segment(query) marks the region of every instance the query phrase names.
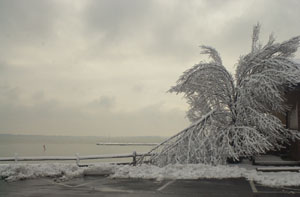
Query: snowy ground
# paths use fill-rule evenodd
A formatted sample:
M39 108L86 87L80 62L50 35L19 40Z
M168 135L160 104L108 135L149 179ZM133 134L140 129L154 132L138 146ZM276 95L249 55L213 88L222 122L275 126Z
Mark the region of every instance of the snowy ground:
M111 178L131 178L154 179L160 180L167 179L190 179L213 178L221 179L226 178L238 178L243 177L245 178L267 186L300 186L300 173L296 172L257 172L252 166L247 164L237 165L224 165L214 166L199 164L194 164L182 165L178 164L174 165L169 165L162 168L153 165L127 166L122 166L107 164L95 164L88 167L77 167L76 164L52 163L53 164L45 163L39 164L0 164L0 178L9 181L14 181L42 177L52 177L62 181L86 175L105 175L109 174Z

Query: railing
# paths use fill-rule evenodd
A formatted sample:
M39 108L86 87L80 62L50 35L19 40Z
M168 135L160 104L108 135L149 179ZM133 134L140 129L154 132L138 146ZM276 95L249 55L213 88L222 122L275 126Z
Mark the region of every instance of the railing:
M0 162L3 161L13 161L17 163L19 161L51 161L55 160L56 161L60 161L65 160L63 161L71 160L75 160L77 165L80 167L86 166L88 165L81 165L79 164L80 160L85 160L104 159L124 158L128 158L132 157L132 162L128 163L116 163L119 164L127 164L136 165L137 157L146 156L150 156L150 155L146 153L143 153L137 154L135 150L133 153L129 154L122 154L102 155L94 155L80 156L78 153L73 156L46 156L26 157L19 157L18 154L15 154L14 157L0 157Z
M155 146L159 144L157 143L112 143L101 142L97 143L97 145L108 146Z

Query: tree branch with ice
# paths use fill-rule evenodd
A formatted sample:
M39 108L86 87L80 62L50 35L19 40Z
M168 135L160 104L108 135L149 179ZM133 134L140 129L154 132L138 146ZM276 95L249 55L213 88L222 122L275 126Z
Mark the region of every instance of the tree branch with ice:
M234 78L226 69L219 54L214 48L207 46L201 46L201 53L210 56L211 62L201 62L184 72L180 77L175 86L171 87L170 92L180 93L184 95L190 107L186 115L193 124L189 127L149 151L152 155L149 162L162 166L172 163L191 163L224 164L229 157L237 160L241 157L258 155L270 150L280 149L283 143L288 143L290 139L300 138L294 131L285 128L281 122L273 113L285 113L288 107L285 103L284 91L293 87L300 83L300 65L291 60L300 45L300 36L295 37L281 43L275 43L275 38L271 34L268 42L264 47L259 42L260 25L258 23L253 29L251 52L239 59Z

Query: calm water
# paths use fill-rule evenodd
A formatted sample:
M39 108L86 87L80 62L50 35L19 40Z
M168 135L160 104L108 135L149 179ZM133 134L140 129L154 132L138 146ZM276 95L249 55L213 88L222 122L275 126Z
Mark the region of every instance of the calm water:
M130 153L136 151L137 153L146 152L152 148L151 146L99 146L95 144L98 142L134 142L157 143L162 141L166 138L158 137L91 137L58 136L38 136L16 135L10 135L0 134L0 157L11 157L17 154L20 156L72 156L77 153L80 155L100 155L107 154ZM102 161L128 161L128 159L118 159L116 160L100 160ZM44 151L44 144L46 149ZM93 160L98 162L99 160ZM68 162L74 162L73 160Z

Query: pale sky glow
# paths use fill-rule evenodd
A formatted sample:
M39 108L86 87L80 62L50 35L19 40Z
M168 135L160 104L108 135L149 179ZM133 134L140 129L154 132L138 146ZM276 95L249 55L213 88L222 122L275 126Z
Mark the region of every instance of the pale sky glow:
M182 72L207 57L199 54L199 45L203 44L215 47L220 53L227 68L232 72L238 57L250 51L252 27L259 21L262 25L261 38L266 43L269 33L274 32L277 40L282 41L300 34L300 1L296 0L243 0L198 0L192 1L170 0L143 1L138 0L37 0L0 0L0 133L54 135L88 135L111 136L155 135L166 136L173 135L190 124L184 115L188 107L181 95L170 94L166 92L176 81Z

